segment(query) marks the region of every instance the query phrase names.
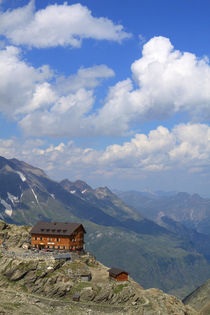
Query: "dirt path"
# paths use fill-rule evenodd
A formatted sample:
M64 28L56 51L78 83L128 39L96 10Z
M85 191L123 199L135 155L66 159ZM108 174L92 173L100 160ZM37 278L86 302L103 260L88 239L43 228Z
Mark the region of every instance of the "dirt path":
M14 315L24 314L80 314L80 315L87 314L135 314L135 312L129 313L125 307L116 306L101 304L97 304L90 302L61 301L61 300L44 297L33 294L19 292L2 288L0 288L1 295L0 300L0 314L16 314Z

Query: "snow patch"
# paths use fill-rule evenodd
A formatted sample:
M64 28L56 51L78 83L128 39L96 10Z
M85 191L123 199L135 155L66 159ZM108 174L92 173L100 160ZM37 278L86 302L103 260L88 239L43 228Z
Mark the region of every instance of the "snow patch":
M74 190L70 191L71 194L75 194L76 192L76 190Z
M5 207L5 212L4 210L5 214L6 214L11 217L13 212L11 205L8 204L5 200L1 199L0 201L3 206Z
M23 175L24 174L18 171L15 172L20 176L20 177L23 182L24 182L26 181L26 177Z
M55 199L55 195L54 194L50 194L50 196L54 199Z
M13 210L11 209L6 209L5 211L5 215L6 214L11 217L13 212Z
M32 188L31 189L31 190L37 203L38 205L39 203L37 196Z
M11 201L13 205L19 201L18 199L19 198L15 196L8 192L7 193L8 197L10 201Z
M86 189L82 191L82 195L83 194L88 190Z

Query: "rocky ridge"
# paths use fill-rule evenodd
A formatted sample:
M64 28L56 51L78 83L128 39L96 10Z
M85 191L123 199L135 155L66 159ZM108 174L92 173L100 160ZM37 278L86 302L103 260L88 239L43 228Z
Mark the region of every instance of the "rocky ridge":
M201 315L206 315L210 314L210 279L203 284L203 285L199 287L189 295L183 300L184 304L192 306L195 310L199 311Z
M6 293L0 296L1 308L1 314L51 314L55 313L64 314L107 314L133 314L154 315L158 314L165 315L169 314L186 315L196 315L198 313L190 307L185 305L176 297L166 294L162 291L157 289L149 289L145 290L130 278L127 282L120 282L111 281L108 276L107 268L99 262L89 253L80 256L73 254L70 260L62 259L58 259L51 253L34 253L29 249L23 249L30 240L29 232L31 227L11 225L0 220L0 237L7 249L1 249L0 254L0 290ZM83 281L82 276L91 273L92 277L91 281ZM72 298L75 293L80 295L80 302L73 302ZM30 307L23 309L23 303L27 304L27 296L30 297ZM12 302L5 301L6 296L14 295Z

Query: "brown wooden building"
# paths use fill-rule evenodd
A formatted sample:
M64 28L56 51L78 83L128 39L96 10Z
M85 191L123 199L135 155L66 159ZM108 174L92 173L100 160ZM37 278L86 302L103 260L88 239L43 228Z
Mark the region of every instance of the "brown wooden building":
M128 273L126 271L116 268L112 267L112 268L108 270L110 279L112 279L116 281L128 281Z
M31 236L31 244L32 248L44 249L51 249L81 251L84 245L84 235L86 232L82 224L78 223L73 223L67 222L69 223L55 222L46 222L40 221L32 228L30 232Z

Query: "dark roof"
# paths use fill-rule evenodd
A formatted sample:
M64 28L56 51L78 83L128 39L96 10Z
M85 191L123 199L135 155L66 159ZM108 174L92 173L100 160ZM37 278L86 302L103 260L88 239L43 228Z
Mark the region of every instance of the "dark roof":
M36 234L55 235L68 235L68 236L75 232L80 226L83 228L85 234L86 232L82 224L80 223L76 223L64 222L66 223L60 222L48 222L40 221L31 229L30 234Z
M59 255L55 255L52 257L56 260L64 259L68 260L72 259L71 258L70 254L57 254Z
M112 276L117 276L122 273L124 273L128 274L129 273L125 271L118 268L112 267L112 268L108 270L109 274Z

